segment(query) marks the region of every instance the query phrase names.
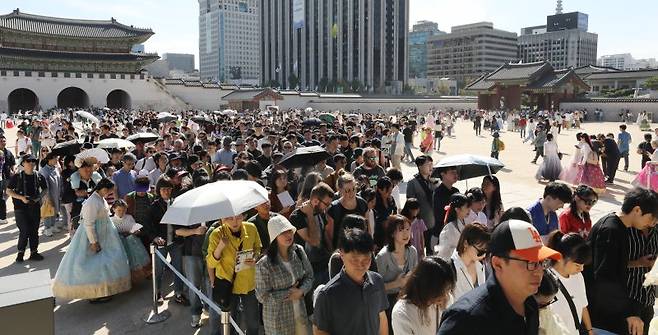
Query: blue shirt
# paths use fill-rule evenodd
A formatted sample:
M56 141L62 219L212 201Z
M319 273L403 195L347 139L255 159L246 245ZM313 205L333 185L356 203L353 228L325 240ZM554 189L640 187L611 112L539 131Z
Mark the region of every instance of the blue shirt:
M129 193L135 191L135 181L136 177L135 175L135 171L127 171L123 168L113 174L112 177L113 182L116 184L117 191L116 195L117 199L122 199Z
M213 163L219 164L230 167L233 167L234 163L233 157L236 155L236 152L232 150L226 150L222 148L215 153L215 156L213 160Z
M544 237L553 231L559 229L558 219L557 214L553 211L549 212L548 216L544 215L544 212L541 203L541 201L537 201L536 203L526 209L530 212L533 225L537 230L542 237ZM548 223L547 220L547 216L548 218Z
M620 132L618 135L618 142L619 150L622 154L623 153L629 152L629 145L631 141L631 137L630 133L623 131L625 132Z

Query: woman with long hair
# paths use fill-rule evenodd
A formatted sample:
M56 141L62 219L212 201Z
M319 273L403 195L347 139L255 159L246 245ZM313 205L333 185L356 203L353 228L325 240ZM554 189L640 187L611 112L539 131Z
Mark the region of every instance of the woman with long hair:
M566 234L569 233L576 233L586 239L592 227L592 222L589 212L598 200L598 195L592 188L586 185L580 185L574 190L573 198L568 209L565 210L560 214L559 219L560 231Z
M576 180L578 173L578 164L582 159L582 147L584 142L582 138L584 133L580 132L576 134L577 143L575 146L575 150L569 163L562 169L562 173L560 174L559 179L573 185L577 185Z
M400 293L400 297L393 308L392 317L392 327L395 335L433 335L437 333L442 313L452 302L451 292L455 285L455 274L450 264L441 258L434 256L428 256L420 261L418 265L409 276L409 278Z
M411 231L410 222L403 216L395 214L389 217L385 223L386 231L386 244L380 251L375 258L378 271L382 276L389 303L389 307L386 312L389 320L391 320L391 314L393 307L397 301L398 295L402 287L404 287L411 273L418 263L418 258L416 250L411 244ZM389 328L391 328L391 321L389 322Z
M443 229L440 231L438 249L437 255L443 259L449 260L452 254L456 248L460 237L465 227L465 218L470 214L470 198L461 193L457 193L450 196L450 201L446 209L446 212Z
M400 213L403 216L411 222L411 244L415 247L418 254L418 258L421 259L425 256L425 247L424 232L427 231L427 227L423 219L419 216L420 210L420 202L415 198L407 198L405 204Z
M558 230L549 234L547 246L561 253L563 257L558 261L554 262L552 267L549 271L554 275L561 290L556 295L557 299L551 308L561 319L564 323L568 331L568 334L578 334L579 330L584 331L591 330L592 326L587 306L588 302L585 288L585 284L582 272L584 268L592 259L592 253L591 249L584 238L576 233L564 233ZM570 305L574 305L577 316L573 315Z
M109 207L105 199L107 195L112 193L115 185L110 179L103 178L96 185L93 192L82 205L80 222L83 229L78 229L75 233L57 271L53 283L53 292L56 297L68 299L91 299L91 302L101 302L108 301L112 295L127 291L131 288L131 276L129 262L116 227L109 218Z
M540 166L537 171L535 178L538 180L544 179L550 182L554 181L559 178L562 171L562 167L560 162L559 153L559 149L553 134L547 134L546 138L547 140L544 145L544 158Z
M490 235L485 226L477 223L472 223L466 225L459 239L456 249L451 256L451 260L453 263L456 271L456 285L452 292L455 300L459 299L463 295L485 283L485 272L483 262L487 252L487 245L490 239Z
M304 250L304 248L294 243L295 228L284 216L275 216L268 222L270 245L265 256L256 263L256 297L263 305L263 318L265 334L300 335L309 335L311 329L306 310L304 295L311 291L313 282L313 270Z
M269 199L271 206L271 211L281 214L288 218L292 212L295 206L294 205L290 205L284 208L279 198L279 194L284 194L288 191L288 195L292 197L288 189L288 174L286 171L277 169L273 171L270 177L268 185L270 189L269 194Z
M500 217L504 211L502 202L500 186L498 178L492 175L488 175L483 178L481 188L484 193L486 199L486 203L483 211L488 219L488 225L491 230L500 222Z
M578 164L579 170L575 180L576 184L584 184L590 186L598 193L604 193L606 189L604 176L601 168L599 165L599 155L593 147L588 134L584 133L580 136L583 142L581 147L582 157Z

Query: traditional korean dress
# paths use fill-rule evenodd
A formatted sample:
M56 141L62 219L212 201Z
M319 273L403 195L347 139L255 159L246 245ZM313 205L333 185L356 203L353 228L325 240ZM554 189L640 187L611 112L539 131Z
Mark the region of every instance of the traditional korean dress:
M548 141L544 144L544 158L536 174L536 179L540 180L543 179L551 181L558 179L562 171L562 167L560 161L559 154L559 150L557 145L554 140Z
M577 143L575 151L570 162L567 166L565 166L560 175L559 179L573 185L577 185L577 177L579 170L578 164L582 159L582 151L581 149L583 145L582 143Z
M635 186L653 190L658 192L658 149L652 155L652 160L646 163L644 168L640 171L631 183L631 184Z
M53 292L56 297L68 299L93 299L111 296L123 292L128 291L131 287L131 281L129 261L119 235L115 226L109 218L109 210L107 202L95 191L82 205L81 216L81 225L85 229L77 229L59 266L53 282ZM89 248L91 239L97 241L102 249L96 253Z
M130 268L132 281L136 282L147 277L150 272L150 261L149 256L144 246L139 238L133 234L137 229L137 224L132 216L126 213L123 217L113 216L112 215L111 220L114 224L119 232L121 241L123 245L127 255Z
M600 194L605 192L606 188L604 176L601 168L598 163L598 157L595 152L594 153L588 145L584 144L581 148L583 156L579 165L579 171L577 176L575 185L583 184L592 187L594 191Z

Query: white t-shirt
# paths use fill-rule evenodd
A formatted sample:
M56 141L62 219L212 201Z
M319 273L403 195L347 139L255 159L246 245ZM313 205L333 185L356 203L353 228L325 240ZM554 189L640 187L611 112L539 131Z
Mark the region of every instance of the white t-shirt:
M293 314L295 319L299 319L301 316L301 309L300 300L298 300L293 302ZM294 285L296 282L292 268L292 264L288 261L281 261L284 266L290 273L292 277L292 281L291 285Z
M29 138L25 137L21 138L18 138L17 141L17 148L19 153L24 152L22 153L27 153L27 149L31 144L31 142Z
M587 307L588 303L585 286L584 279L581 273L576 274L566 278L560 275L557 271L553 270L553 272L562 283L570 294L575 305L579 320L582 320L582 314L583 308ZM567 301L562 292L558 291L557 296L558 300L549 307L557 314L571 332L575 332L576 330L571 310Z

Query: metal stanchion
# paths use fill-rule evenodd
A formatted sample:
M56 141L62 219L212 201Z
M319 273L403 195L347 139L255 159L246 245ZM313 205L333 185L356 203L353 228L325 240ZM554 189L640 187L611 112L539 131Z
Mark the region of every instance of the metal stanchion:
M152 291L153 297L152 308L150 312L141 319L148 324L153 324L165 321L172 315L168 310L163 310L162 312L158 312L158 292L156 280L156 264L155 245L151 243L150 248L152 267Z
M223 310L220 314L220 323L222 324L223 334L227 335L231 334L230 313L231 312L224 311Z

